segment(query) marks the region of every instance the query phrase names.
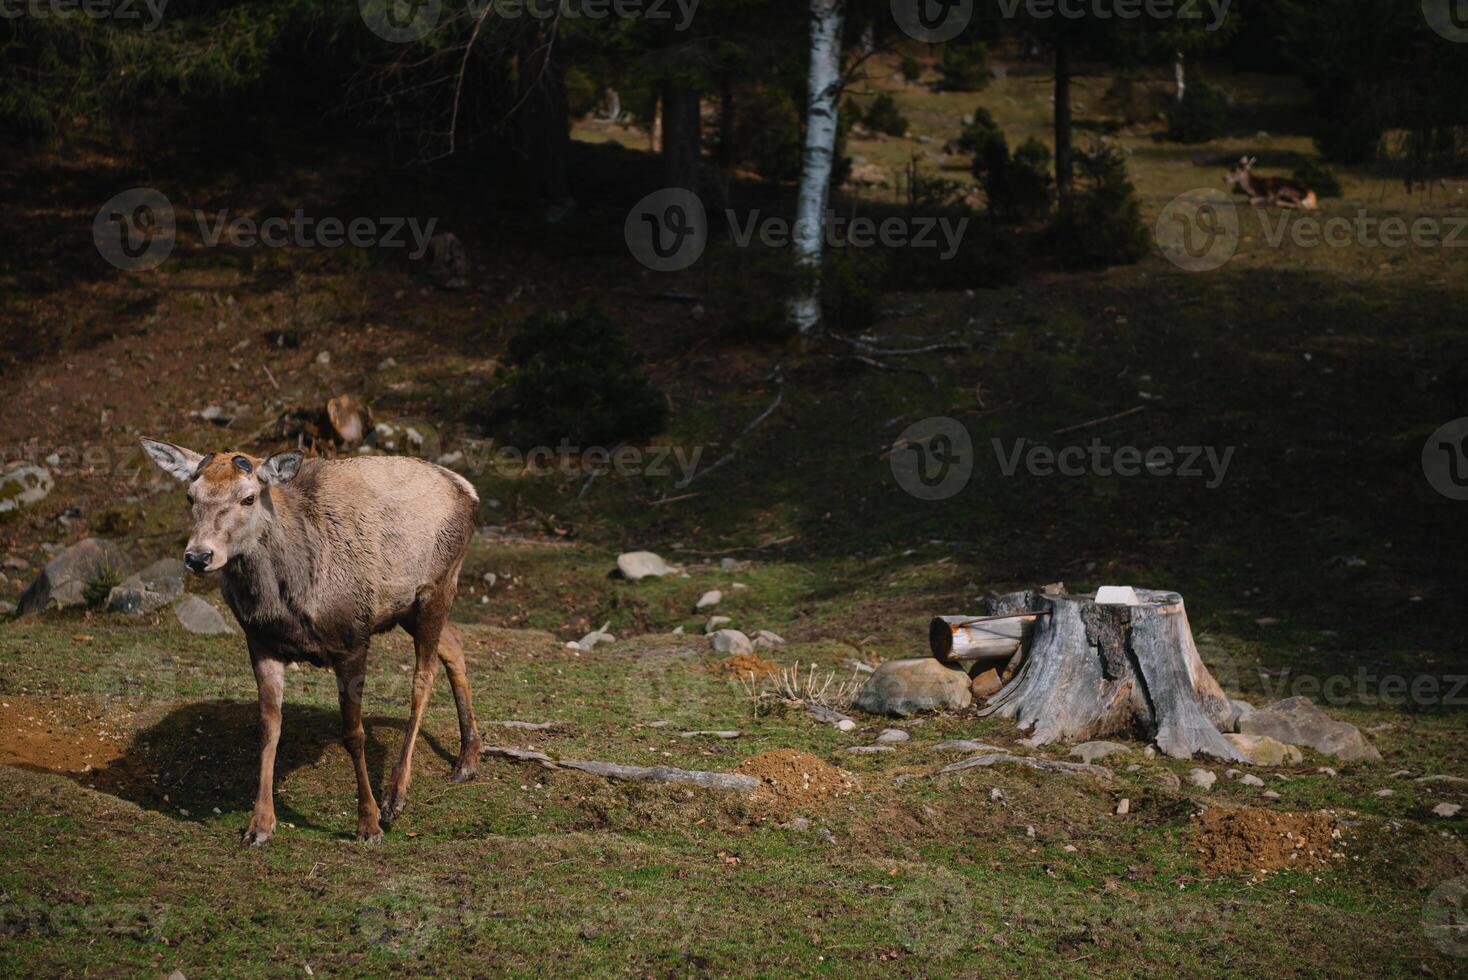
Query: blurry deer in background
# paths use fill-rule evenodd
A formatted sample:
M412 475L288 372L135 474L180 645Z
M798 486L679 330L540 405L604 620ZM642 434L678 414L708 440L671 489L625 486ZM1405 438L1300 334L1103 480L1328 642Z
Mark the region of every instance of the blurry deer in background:
M1250 197L1251 204L1256 206L1270 204L1285 208L1298 209L1314 209L1318 206L1315 192L1298 181L1290 178L1276 177L1260 177L1252 174L1251 169L1257 162L1257 157L1242 156L1224 178L1224 182L1234 186Z

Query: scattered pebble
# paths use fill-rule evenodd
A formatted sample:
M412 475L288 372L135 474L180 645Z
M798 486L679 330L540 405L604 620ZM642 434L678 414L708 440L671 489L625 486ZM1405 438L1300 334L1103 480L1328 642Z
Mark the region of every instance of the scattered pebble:
M910 737L907 732L899 729L888 728L879 733L876 739L877 743L882 744L907 742Z

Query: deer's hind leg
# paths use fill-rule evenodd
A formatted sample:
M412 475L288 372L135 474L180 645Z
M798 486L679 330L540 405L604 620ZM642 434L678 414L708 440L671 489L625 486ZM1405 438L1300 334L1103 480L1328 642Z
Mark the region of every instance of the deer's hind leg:
M382 820L390 825L406 807L408 790L412 779L412 761L424 711L430 698L439 663L438 647L447 612L436 591L430 591L421 596L412 616L402 624L413 637L416 657L410 712L398 761L389 780L382 808Z
M439 639L438 654L450 682L457 710L461 747L451 778L456 783L470 780L476 776L481 744L473 711L471 691L467 673L462 635L454 625L445 623Z

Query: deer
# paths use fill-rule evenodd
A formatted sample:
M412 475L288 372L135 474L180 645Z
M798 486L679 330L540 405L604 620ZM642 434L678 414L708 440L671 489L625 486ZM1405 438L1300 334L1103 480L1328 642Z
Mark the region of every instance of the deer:
M478 495L467 479L445 468L413 457L363 456L340 459L308 459L299 451L280 452L263 459L242 451L204 454L165 442L144 438L143 450L162 470L186 484L191 526L182 560L198 576L219 576L222 595L243 631L258 691L260 749L257 794L242 844L259 847L276 833L273 780L287 665L301 662L332 669L337 679L343 742L355 770L358 806L356 836L359 841L378 843L406 806L415 744L440 662L448 676L457 712L461 748L450 777L457 784L475 778L481 743L474 716L462 635L447 619L457 592L459 574L476 526ZM400 626L412 637L416 656L410 711L402 747L379 809L368 776L361 705L371 637Z
M1258 158L1245 155L1232 167L1224 178L1224 182L1233 186L1250 197L1250 203L1256 206L1272 204L1282 208L1312 210L1317 208L1317 200L1315 192L1297 180L1281 177L1258 177L1251 172Z

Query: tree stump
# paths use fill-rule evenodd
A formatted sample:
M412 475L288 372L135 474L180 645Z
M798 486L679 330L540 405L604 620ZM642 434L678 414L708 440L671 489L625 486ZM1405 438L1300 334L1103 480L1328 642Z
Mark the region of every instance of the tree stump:
M1248 761L1221 736L1219 726L1228 723L1231 710L1227 697L1200 658L1194 643L1182 598L1177 593L1137 589L1139 605L1102 605L1089 596L1065 595L1061 589L1048 588L1045 592L1023 592L1002 597L993 603L995 612L1038 612L1027 649L1012 679L988 701L979 714L1012 718L1031 735L1023 741L1032 747L1058 741L1083 741L1107 736L1128 735L1152 741L1169 757L1188 758L1199 752L1227 761Z

